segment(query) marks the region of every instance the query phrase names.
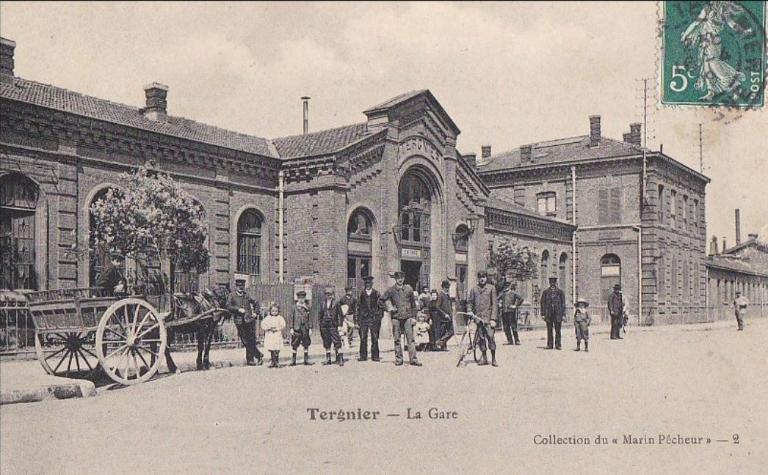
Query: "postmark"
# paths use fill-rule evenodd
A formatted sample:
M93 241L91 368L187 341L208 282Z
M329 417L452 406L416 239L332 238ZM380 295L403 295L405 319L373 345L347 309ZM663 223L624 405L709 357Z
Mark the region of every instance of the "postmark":
M668 106L685 105L744 110L764 107L765 98L766 52L765 17L766 1L695 1L691 2L664 2L662 10L662 60L660 66L661 103Z

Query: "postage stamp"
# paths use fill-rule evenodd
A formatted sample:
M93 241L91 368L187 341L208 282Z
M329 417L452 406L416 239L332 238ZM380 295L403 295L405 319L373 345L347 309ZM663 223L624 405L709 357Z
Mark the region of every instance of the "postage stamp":
M664 1L663 6L662 39L663 58L660 71L662 103L666 105L695 105L720 107L753 108L764 106L765 96L766 48L765 23L766 1L710 1L670 2Z

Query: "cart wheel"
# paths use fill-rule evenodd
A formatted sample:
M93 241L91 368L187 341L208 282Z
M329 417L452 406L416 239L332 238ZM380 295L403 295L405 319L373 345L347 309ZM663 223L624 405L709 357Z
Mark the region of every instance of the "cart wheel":
M38 359L45 371L50 375L65 377L86 377L98 367L98 357L94 351L94 331L80 332L62 332L42 333L35 330L35 348Z
M104 372L114 381L124 385L133 385L149 380L157 371L166 347L166 330L162 319L156 309L144 300L136 298L128 298L116 302L102 315L96 333L96 351Z

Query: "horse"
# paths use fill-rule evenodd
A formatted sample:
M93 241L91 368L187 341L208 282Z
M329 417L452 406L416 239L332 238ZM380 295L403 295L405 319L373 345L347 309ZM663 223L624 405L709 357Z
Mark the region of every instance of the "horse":
M195 333L197 345L196 370L210 370L209 354L213 338L217 325L229 315L225 310L216 311L217 307L222 310L226 303L226 296L214 292L207 289L202 293L176 293L171 296L172 308L171 314L167 319L167 338L169 342L173 341L174 333L184 331L190 331ZM172 357L169 343L166 347L164 355L168 369L173 373L177 372L178 368ZM211 316L185 323L174 325L174 321L178 321L196 316L208 312ZM156 344L153 344L153 352L157 352ZM152 359L154 364L155 357L153 353Z

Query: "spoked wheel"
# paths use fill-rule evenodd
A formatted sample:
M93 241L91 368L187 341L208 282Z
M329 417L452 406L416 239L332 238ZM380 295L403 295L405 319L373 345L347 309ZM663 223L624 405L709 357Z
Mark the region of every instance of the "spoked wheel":
M114 303L101 317L96 333L96 350L103 369L112 380L124 385L134 385L149 380L157 371L167 344L166 330L162 319L156 309L144 300L136 298L127 298Z
M466 330L462 336L459 342L457 350L459 352L459 356L457 364L457 367L461 366L462 363L466 357L472 350L472 343L475 338L475 332L471 331L471 327L467 324Z
M45 371L50 375L65 377L88 377L98 366L99 361L94 349L94 331L78 332L55 332L51 333L35 331L35 346L37 357Z
M481 359L481 352L478 343L481 337L480 333L476 327L472 340L473 356L475 363L480 363Z

